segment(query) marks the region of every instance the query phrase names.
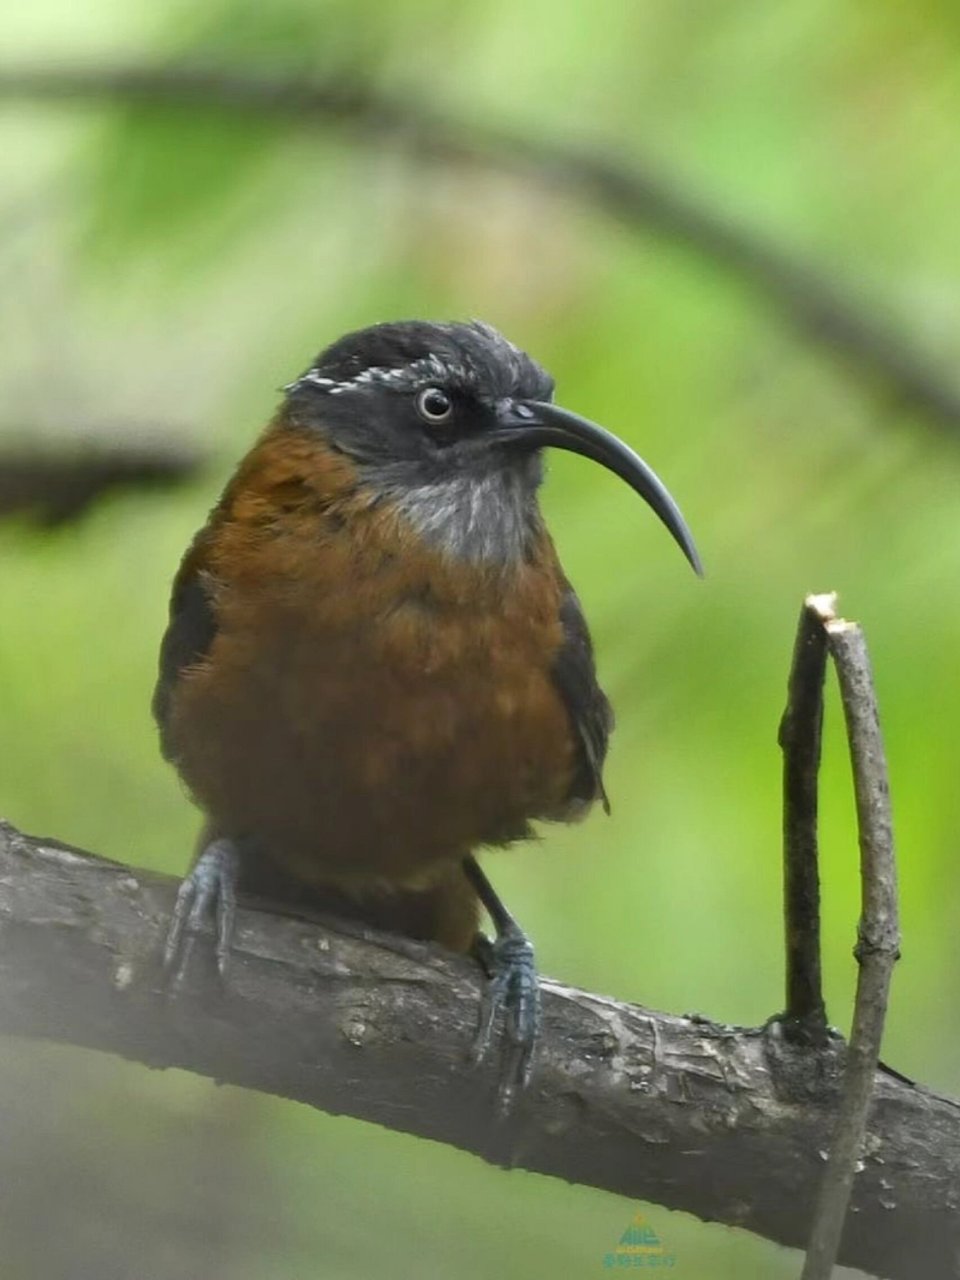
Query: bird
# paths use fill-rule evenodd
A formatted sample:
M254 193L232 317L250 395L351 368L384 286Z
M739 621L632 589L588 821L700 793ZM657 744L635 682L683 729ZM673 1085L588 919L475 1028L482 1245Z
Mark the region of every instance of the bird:
M651 468L614 434L554 403L554 380L535 360L486 323L411 321L378 323L335 340L288 386L274 418L243 459L187 551L174 581L153 703L162 748L205 818L195 861L179 888L163 952L167 971L181 978L195 937L212 921L217 967L226 979L239 894L253 893L290 906L311 907L479 956L486 976L473 1058L483 1060L502 1025L499 1097L508 1108L530 1080L540 1025L540 993L532 942L499 897L477 857L480 850L527 840L536 821L576 822L596 803L610 811L602 775L614 715L597 679L591 636L577 596L562 568L537 500L547 448L574 452L616 474L651 506L699 575L703 571L691 534L673 498ZM482 907L494 927L492 942L479 931Z

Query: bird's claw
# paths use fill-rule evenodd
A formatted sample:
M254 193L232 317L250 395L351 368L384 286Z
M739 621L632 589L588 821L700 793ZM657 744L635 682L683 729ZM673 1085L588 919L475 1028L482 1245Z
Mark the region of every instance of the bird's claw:
M506 1113L529 1082L532 1073L534 1053L539 1033L541 1016L540 988L535 966L533 946L522 930L514 925L491 942L484 940L482 958L490 976L483 999L478 1030L474 1045L474 1060L477 1064L488 1055L497 1018L503 1014L505 1046L499 1093L501 1109Z
M215 950L217 969L222 979L226 977L230 956L230 946L235 924L237 883L239 866L238 854L233 842L227 839L217 839L207 846L179 887L164 946L163 963L170 987L175 990L181 986L188 968L196 936L210 915L215 919Z

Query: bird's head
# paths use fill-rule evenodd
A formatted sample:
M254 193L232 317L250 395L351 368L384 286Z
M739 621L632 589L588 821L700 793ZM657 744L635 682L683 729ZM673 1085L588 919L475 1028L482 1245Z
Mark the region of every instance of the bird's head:
M700 564L693 540L675 502L652 470L627 446L600 426L552 404L554 380L530 357L483 323L432 323L413 321L381 324L346 335L322 352L311 367L287 389L287 420L293 427L321 433L327 444L348 456L374 497L390 501L426 537L447 553L468 559L507 562L524 555L539 520L535 493L542 478L542 451L545 446L566 449L596 461L622 478L653 507L699 574Z

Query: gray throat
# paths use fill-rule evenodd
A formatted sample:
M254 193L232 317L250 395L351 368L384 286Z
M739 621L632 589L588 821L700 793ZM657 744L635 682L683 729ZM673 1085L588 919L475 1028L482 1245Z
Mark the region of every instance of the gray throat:
M527 557L540 525L540 515L535 492L536 483L521 468L505 467L494 469L483 475L456 475L420 485L390 485L381 490L397 511L432 545L449 557L476 563L510 565Z

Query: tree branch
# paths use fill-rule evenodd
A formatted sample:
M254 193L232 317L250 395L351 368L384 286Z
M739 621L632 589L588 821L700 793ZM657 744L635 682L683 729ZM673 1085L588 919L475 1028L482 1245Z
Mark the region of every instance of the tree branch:
M848 365L900 403L923 414L930 423L953 433L960 427L960 390L912 348L906 335L880 321L817 271L762 234L737 223L649 166L626 165L600 152L559 141L541 140L445 117L405 96L396 98L366 83L339 78L305 80L255 72L196 67L97 67L0 69L0 98L44 101L146 103L171 108L226 110L303 123L316 121L348 129L367 144L400 143L423 161L480 166L513 172L525 179L571 194L634 228L660 235L696 252L754 289L806 340L844 358Z
M94 858L53 841L32 839L3 824L0 835L0 1030L107 1050L153 1066L181 1066L194 1072L457 1145L497 1164L527 1168L695 1213L795 1246L804 1244L834 1120L845 1054L837 1041L825 1048L816 1092L809 1091L800 1054L766 1030L725 1028L701 1019L670 1017L546 981L543 1043L532 1085L513 1115L495 1123L495 1067L468 1068L481 983L473 963L433 947L383 935L353 936L325 925L242 909L228 990L196 973L176 1000L159 994L158 951L173 899L174 881ZM841 1260L895 1280L959 1276L960 1105L880 1073Z

